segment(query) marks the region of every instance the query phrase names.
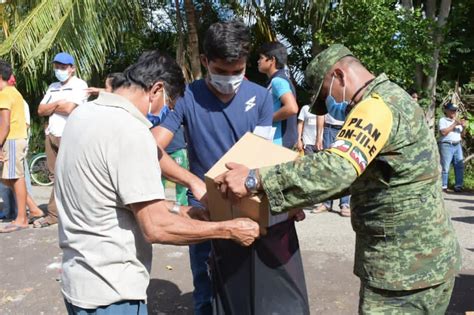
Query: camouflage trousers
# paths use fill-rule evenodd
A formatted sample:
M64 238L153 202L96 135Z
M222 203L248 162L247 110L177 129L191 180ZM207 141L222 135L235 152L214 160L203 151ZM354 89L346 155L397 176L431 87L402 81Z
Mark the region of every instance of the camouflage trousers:
M442 314L444 315L449 304L454 285L454 277L442 283L434 286L421 289L406 291L394 291L375 288L370 286L363 282L361 282L359 306L359 314L368 314L372 315L379 314L389 315L394 314L426 314L433 315Z

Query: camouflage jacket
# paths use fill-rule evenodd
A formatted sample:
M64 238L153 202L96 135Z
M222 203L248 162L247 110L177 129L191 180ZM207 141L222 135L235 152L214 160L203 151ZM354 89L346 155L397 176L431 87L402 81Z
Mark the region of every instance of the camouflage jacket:
M432 286L443 282L454 275L460 269L460 250L449 215L445 208L441 190L439 154L434 136L426 124L422 110L407 93L382 74L369 84L361 100L349 114L332 147L319 153L303 157L297 161L260 169L263 186L273 212L280 212L329 200L350 192L352 213L351 217L353 229L356 233L356 247L354 273L371 286L389 290L410 290Z

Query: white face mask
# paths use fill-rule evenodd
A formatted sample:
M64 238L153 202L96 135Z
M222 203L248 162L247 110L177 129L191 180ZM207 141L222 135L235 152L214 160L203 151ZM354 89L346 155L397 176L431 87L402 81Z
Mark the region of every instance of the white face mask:
M209 81L216 90L223 94L232 94L236 93L242 82L244 78L245 72L238 75L229 76L225 75L220 75L214 74L209 71Z
M66 68L66 70L57 69L54 69L54 72L57 79L61 82L62 82L66 81L69 77L69 72Z

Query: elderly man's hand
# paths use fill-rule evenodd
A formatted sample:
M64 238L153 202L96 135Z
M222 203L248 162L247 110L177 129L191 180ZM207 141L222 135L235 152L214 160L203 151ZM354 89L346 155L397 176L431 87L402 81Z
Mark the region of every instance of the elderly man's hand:
M231 236L230 234L231 239L243 246L247 246L251 245L260 234L259 225L254 221L250 219L246 218L237 218L232 220L226 222L226 223L230 229Z
M225 165L230 170L216 177L214 181L225 198L233 199L236 200L244 197L250 195L250 193L245 186L245 182L247 177L249 173L249 169L244 165L230 162Z

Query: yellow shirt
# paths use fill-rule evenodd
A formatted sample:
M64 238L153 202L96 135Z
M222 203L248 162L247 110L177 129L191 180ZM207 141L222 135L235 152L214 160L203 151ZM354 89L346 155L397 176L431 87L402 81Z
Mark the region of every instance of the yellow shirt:
M10 131L6 139L27 139L27 133L25 116L24 107L24 101L22 96L15 87L11 86L6 86L0 93L0 109L6 109L10 110Z

